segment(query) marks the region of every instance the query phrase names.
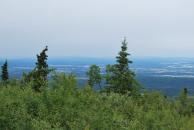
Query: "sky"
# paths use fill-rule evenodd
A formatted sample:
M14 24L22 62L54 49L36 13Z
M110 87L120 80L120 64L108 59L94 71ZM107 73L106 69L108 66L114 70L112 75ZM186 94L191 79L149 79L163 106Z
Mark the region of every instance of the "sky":
M33 57L43 49L47 44L49 48L49 57L63 57L67 56L92 57L115 57L120 49L121 42L124 37L127 37L129 53L133 56L148 56L171 57L194 57L194 0L0 0L0 58L22 58Z

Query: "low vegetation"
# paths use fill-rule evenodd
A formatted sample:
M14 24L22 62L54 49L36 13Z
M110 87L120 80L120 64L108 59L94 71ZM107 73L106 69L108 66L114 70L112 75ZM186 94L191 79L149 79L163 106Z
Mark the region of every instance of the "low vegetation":
M180 97L175 100L170 99L157 92L144 92L138 97L129 96L128 94L122 94L110 92L111 93L103 92L95 92L90 86L86 86L82 89L78 87L74 76L70 75L69 76L62 74L55 74L50 82L50 86L40 93L33 90L31 84L23 86L23 84L18 81L10 82L10 85L0 87L0 129L5 130L61 130L133 130L190 130L194 129L193 121L194 121L192 110L193 110L193 100L189 98L184 93L180 93Z

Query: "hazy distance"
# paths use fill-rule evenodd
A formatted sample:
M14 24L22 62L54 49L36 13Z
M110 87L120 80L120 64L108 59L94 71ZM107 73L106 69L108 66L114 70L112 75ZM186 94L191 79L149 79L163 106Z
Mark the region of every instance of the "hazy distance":
M74 56L89 57L114 57L120 49L120 43L123 37L127 37L129 49L129 52L134 56L149 56L172 57L194 57L194 0L120 0L33 0L29 1L25 0L0 0L0 58L15 58L34 57L44 46L49 45L49 56L54 57Z

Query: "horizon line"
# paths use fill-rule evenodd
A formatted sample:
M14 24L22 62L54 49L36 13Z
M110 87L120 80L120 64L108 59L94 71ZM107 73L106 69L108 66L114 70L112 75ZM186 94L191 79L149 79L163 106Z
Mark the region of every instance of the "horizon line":
M61 59L70 58L74 58L78 59L76 58L87 59L115 59L116 57L117 56L113 57L103 57L99 56L101 57L89 56L52 56L48 57L48 61L50 58L51 60L56 59ZM194 57L193 55L193 57L189 56L129 56L130 59L135 59L150 58L155 58L153 59L157 58L161 58L159 59L166 58L170 58L174 59L172 58L176 58L179 59L177 58L184 59L182 58L191 59L189 58L193 59ZM25 60L30 59L28 60L32 59L36 59L36 57L18 57L2 58L0 56L0 60L7 60L5 59L10 60Z

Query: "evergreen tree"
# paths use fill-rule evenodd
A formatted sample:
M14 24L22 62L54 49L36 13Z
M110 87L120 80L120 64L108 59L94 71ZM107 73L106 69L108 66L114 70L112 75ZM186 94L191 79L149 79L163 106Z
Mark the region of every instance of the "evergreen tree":
M184 88L181 92L179 96L177 102L178 100L178 106L179 104L178 108L178 112L182 115L186 115L185 116L187 115L190 116L192 112L193 108L193 102L189 97L188 93L188 89L186 88Z
M134 84L136 82L134 78L135 74L130 70L129 65L132 64L132 61L128 59L128 55L129 57L130 55L127 51L127 44L126 37L122 43L121 50L116 58L116 64L111 66L107 66L107 76L106 76L108 87L110 90L111 91L115 91L113 92L124 94L131 90L132 93Z
M185 103L188 98L188 89L186 88L184 88L181 92L179 96L179 99L182 104L186 104Z
M88 83L90 86L94 86L94 85L98 84L101 89L101 83L102 77L100 73L101 71L100 67L96 65L91 65L87 73L86 73L89 78Z
M4 64L3 64L1 68L2 68L2 73L1 77L4 82L7 82L9 79L8 66L8 64L7 59Z
M46 45L46 48L38 55L37 56L37 61L36 66L34 70L32 76L33 74L33 80L34 86L33 84L33 89L38 92L41 92L42 88L43 90L45 86L46 87L48 82L47 79L48 75L50 72L49 67L48 69L47 59L48 57L46 53L48 51L48 47Z

